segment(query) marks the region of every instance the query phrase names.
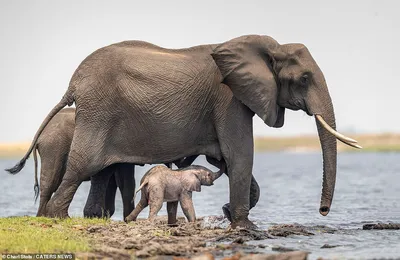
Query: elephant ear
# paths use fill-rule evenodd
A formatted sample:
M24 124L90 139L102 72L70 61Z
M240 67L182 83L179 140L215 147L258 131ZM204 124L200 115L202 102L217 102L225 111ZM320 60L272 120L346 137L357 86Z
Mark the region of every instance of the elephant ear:
M223 82L230 87L235 97L248 107L262 119L268 126L275 127L282 127L284 123L284 115L285 109L277 104L278 94L278 87L275 75L273 70L274 64L274 55L279 53L279 45L273 38L266 36L250 35L236 38L221 44L216 47L211 55L216 63L223 77Z
M182 182L183 188L188 191L192 191L201 192L201 183L200 181L195 174L190 171L184 173L181 180Z

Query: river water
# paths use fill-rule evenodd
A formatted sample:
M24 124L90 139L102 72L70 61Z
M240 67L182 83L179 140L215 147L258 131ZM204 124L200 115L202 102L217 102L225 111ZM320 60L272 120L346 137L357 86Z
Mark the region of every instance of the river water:
M333 234L317 232L315 236L294 236L253 242L266 245L265 251L271 251L272 246L280 246L313 252L309 256L311 260L320 257L346 259L400 258L400 230L361 230L364 223L389 222L400 223L400 153L354 153L339 153L338 158L338 172L334 200L329 215L325 217L321 216L318 211L321 191L322 173L322 157L320 153L255 153L253 172L260 185L261 191L260 201L255 208L251 210L250 217L260 228L265 229L272 225L296 223L307 226L324 225L338 230ZM33 195L34 171L32 158L30 159L23 170L15 176L2 172L0 184L0 217L10 216L35 215L39 204L34 204ZM224 175L210 187L203 187L201 193L193 193L196 212L197 216L222 215L221 206L228 201L229 195L228 178ZM85 182L78 190L68 212L72 216L81 216L89 189L89 183ZM122 220L122 203L118 194L113 220ZM0 160L0 169L13 166L16 160ZM137 167L137 183L142 176L151 166ZM208 166L203 156L199 157L194 163ZM320 248L325 244L339 246L334 248ZM139 217L147 217L148 211L144 210ZM165 206L158 215L166 215ZM177 214L182 215L180 208Z

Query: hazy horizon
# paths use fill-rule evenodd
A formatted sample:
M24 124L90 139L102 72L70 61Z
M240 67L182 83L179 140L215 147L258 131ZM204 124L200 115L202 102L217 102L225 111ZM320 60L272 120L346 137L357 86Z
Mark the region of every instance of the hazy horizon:
M395 80L399 67L400 53L397 48L400 44L399 30L400 18L397 13L400 4L395 1L337 1L333 2L307 1L276 2L272 4L265 1L254 1L245 3L232 1L227 4L215 1L188 2L178 1L151 3L136 3L129 1L116 1L106 3L99 1L71 1L65 2L43 1L1 1L0 16L0 56L1 79L0 90L3 99L0 103L1 119L0 142L15 142L31 140L42 121L63 95L74 71L83 59L98 48L123 40L143 40L168 48L179 48L202 44L223 42L244 34L262 34L271 36L281 44L299 42L306 45L324 73L335 108L338 130L350 133L367 133L400 132L400 122L396 113L397 97L400 92ZM258 117L254 117L254 136L282 136L317 133L314 120L303 112L286 110L285 125L280 129L269 128Z

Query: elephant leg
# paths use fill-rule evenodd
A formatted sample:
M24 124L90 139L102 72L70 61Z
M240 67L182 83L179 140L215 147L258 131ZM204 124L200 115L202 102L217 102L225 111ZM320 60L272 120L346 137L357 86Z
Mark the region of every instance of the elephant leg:
M175 202L167 202L167 206L168 220L168 225L173 226L174 224L175 226L177 221L176 217L177 215L178 201L173 201Z
M106 191L105 200L105 212L107 217L112 217L115 212L115 199L116 195L117 185L115 177L115 173L114 176L111 176L108 183Z
M255 207L259 199L260 195L260 189L258 184L253 175L252 177L250 191L250 210L254 207ZM224 215L231 223L232 221L230 208L230 204L226 203L222 208Z
M222 155L226 163L227 171L229 178L230 198L229 205L231 220L231 226L234 228L239 226L244 228L253 229L257 228L248 218L250 207L250 190L252 177L253 159L254 148L252 122L253 112L241 104L236 104L225 109L229 110L221 120L216 121L216 128ZM222 122L241 122L232 127L232 124L226 124Z
M191 192L189 193L185 193L185 192L181 194L180 203L182 210L189 222L194 222L196 219L196 217L192 199Z
M105 216L106 218L107 214L105 210L106 193L108 184L115 171L114 165L110 165L112 166L107 167L98 173L91 177L91 185L90 190L87 201L84 208L84 217L90 217L88 218L96 217L100 218ZM115 194L114 197L115 200Z
M144 191L142 190L141 194L141 198L139 202L134 209L125 219L126 222L136 221L136 220L138 216L141 212L142 210L148 206L148 199Z
M134 202L131 201L134 196L135 190L135 164L122 163L118 164L116 173L115 174L115 179L120 191L122 199L123 205L123 215L124 219L135 209Z
M79 133L78 129L75 129L74 137L72 143L67 163L66 172L62 180L61 184L47 204L46 209L46 216L63 218L68 217L68 209L77 189L84 180L91 177L102 170L104 167L104 158L99 154L103 154L98 150L98 146L94 145L95 141L92 141L84 131ZM79 138L82 136L87 138Z
M42 151L41 156L40 187L40 191L39 208L36 216L46 216L46 206L52 195L59 187L63 177L65 173L65 169L67 158L67 156L60 156L54 155L54 152L49 153Z
M149 215L148 219L151 221L153 221L162 207L163 203L164 194L164 190L159 187L152 187L151 186L152 190L149 190L149 205L150 209L149 211Z

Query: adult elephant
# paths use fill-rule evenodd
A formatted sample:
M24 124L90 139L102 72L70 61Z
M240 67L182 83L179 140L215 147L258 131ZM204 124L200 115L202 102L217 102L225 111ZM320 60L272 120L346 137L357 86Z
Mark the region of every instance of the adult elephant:
M248 218L253 159L253 139L252 118L256 113L269 127L283 127L285 108L304 111L309 115L315 115L323 154L323 186L320 210L321 215L327 215L331 205L336 180L336 138L329 131L346 143L356 147L355 141L336 133L333 107L323 73L305 46L301 44L280 44L269 36L249 35L236 38L221 44L205 45L184 49L166 49L143 41L128 41L115 44L99 49L87 57L75 71L65 95L49 114L40 127L27 154L11 171L17 170L29 155L42 131L52 117L66 105L76 104L76 126L68 162L66 173L59 188L47 205L47 216L68 217L68 208L77 189L83 180L111 164L123 162L141 164L173 161L186 156L201 154L220 160L225 160L229 177L232 226L255 227Z

